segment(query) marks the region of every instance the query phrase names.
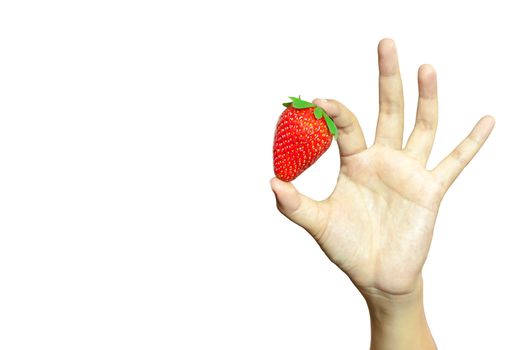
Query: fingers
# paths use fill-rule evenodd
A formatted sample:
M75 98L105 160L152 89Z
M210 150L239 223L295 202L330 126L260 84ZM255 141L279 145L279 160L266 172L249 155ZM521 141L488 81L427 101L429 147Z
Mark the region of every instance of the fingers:
M392 39L384 39L380 41L378 48L379 70L379 102L380 106L375 141L376 144L382 144L397 149L401 149L402 145L403 127L404 106L402 82L400 76L398 60L395 44Z
M339 134L337 140L342 163L346 163L346 158L367 148L363 133L356 116L342 104L335 100L316 99L312 102L325 110L328 115L332 118L339 130Z
M454 181L466 166L473 158L489 136L495 124L494 118L490 116L485 116L477 123L469 135L442 161L438 165L433 171L434 175L439 179L444 192L449 188Z
M292 221L301 226L313 234L318 234L324 221L321 217L321 212L319 207L319 203L299 193L293 185L292 183L282 181L277 178L273 178L271 181L271 187L275 195L278 209L283 214Z
M436 73L432 66L428 65L422 65L418 72L418 77L419 95L416 119L414 128L408 140L405 150L412 156L420 161L424 165L426 165L433 146L437 126L438 114L437 81Z

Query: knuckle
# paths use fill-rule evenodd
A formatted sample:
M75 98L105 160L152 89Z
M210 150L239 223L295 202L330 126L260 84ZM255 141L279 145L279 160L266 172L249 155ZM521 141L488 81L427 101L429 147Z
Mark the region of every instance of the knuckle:
M467 138L467 142L471 143L474 147L479 148L479 147L482 143L482 137L475 133L471 133Z
M432 119L424 117L420 117L416 119L416 127L417 127L422 130L427 131L431 131L435 129L436 125L434 121Z
M381 101L380 106L380 114L384 116L399 116L403 114L404 107L404 103L401 102L396 99L387 98L383 98Z
M454 160L462 164L465 164L467 160L465 153L462 148L458 147L452 151L451 156Z

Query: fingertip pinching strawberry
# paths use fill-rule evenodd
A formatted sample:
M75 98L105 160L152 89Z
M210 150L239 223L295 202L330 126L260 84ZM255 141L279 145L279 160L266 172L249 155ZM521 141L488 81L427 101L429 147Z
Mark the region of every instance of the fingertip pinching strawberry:
M323 109L310 102L294 97L290 97L291 102L282 103L286 108L279 118L276 128L273 149L274 171L276 176L283 181L292 181L319 159L321 155L327 151L331 144L333 136L338 137L338 131L333 121Z

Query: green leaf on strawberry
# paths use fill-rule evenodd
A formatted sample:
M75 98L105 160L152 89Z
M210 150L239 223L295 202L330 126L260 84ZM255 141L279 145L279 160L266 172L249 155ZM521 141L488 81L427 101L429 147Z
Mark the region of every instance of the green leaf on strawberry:
M314 104L307 101L301 100L300 98L292 97L288 97L293 101L292 103L293 107L299 109L309 108L312 107L316 107Z
M339 138L338 137L338 130L332 119L324 112L324 118L329 129L331 134L334 135L335 139Z
M314 111L314 114L316 119L320 119L324 116L325 112L322 108L318 107L316 107Z

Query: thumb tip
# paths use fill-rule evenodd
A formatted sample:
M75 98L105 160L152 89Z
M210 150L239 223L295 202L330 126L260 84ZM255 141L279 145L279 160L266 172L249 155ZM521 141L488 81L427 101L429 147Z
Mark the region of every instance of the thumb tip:
M288 212L298 207L299 203L299 195L295 188L291 183L283 181L275 177L270 180L271 189L272 189L275 195L277 203L282 212Z
M280 185L281 180L276 177L274 177L270 179L270 184L273 191L277 191L276 190Z
M293 188L294 190L294 188L291 183L283 181L276 177L272 177L274 178L271 178L270 183L271 188L275 194L284 192L285 191L289 191Z
M270 186L273 193L275 197L277 204L279 203L279 191L280 183L279 185L280 180L278 178L274 177L270 179Z

